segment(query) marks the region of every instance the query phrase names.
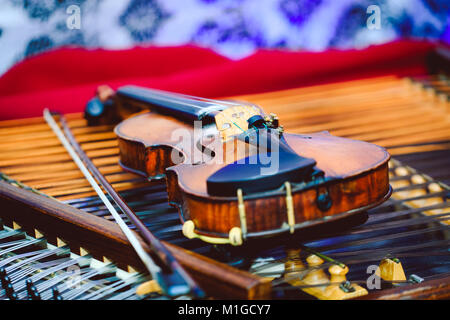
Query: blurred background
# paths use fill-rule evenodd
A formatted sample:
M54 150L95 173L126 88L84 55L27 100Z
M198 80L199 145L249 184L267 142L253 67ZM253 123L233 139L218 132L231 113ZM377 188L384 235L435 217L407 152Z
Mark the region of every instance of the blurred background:
M88 48L125 49L140 45L172 46L190 44L211 48L221 54L233 59L238 59L249 55L259 48L281 48L292 50L322 51L331 48L346 49L363 48L372 44L384 43L399 39L418 39L439 40L446 43L450 43L449 16L449 0L252 0L38 0L0 0L0 75L4 73L14 64L36 54L64 46L80 46ZM368 28L368 18L377 12L372 10L375 5L379 10L379 22L372 20L373 26ZM79 22L73 17L79 13ZM67 26L71 18L72 28Z

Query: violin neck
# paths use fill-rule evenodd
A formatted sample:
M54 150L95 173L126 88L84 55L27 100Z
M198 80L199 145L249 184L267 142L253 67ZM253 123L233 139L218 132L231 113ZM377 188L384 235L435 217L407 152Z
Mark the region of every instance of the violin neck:
M136 102L140 104L148 105L149 109L159 113L171 116L180 120L192 123L194 121L202 121L204 125L214 123L214 117L219 111L225 109L227 106L216 100L203 99L185 95L134 86L125 86L117 89L117 96L121 102Z

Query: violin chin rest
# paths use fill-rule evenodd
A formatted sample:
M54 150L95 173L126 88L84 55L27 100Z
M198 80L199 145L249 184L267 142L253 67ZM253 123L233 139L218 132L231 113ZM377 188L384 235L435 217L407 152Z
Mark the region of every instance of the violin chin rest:
M209 195L227 197L236 195L238 189L242 189L244 194L248 194L262 192L277 189L286 182L301 182L310 180L316 164L315 159L301 157L297 154L283 151L275 153L258 154L247 157L225 166L214 173L207 179L207 191Z

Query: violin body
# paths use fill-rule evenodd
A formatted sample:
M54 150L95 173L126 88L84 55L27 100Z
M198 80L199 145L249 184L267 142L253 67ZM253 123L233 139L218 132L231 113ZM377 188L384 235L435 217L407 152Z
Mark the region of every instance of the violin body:
M192 151L199 144L194 140L181 142L174 139L173 132L181 129L195 137L193 125L170 116L154 112L149 112L134 116L122 122L114 129L119 141L120 157L120 165L126 170L151 178L166 178L169 202L178 209L183 227L183 233L190 238L196 237L208 242L239 245L245 240L273 236L284 233L296 233L300 229L340 219L360 213L386 200L391 194L388 175L388 161L390 156L384 148L365 142L331 136L327 131L305 135L283 133L283 138L294 152L304 157L316 160L314 168L323 173L318 178L297 182L287 180L276 188L247 194L240 191L224 196L212 195L208 192L207 179L215 173L235 162L248 156L248 150L239 152L237 146L246 143L236 139L222 144L223 154L232 155L231 160L219 162L209 161L192 162L192 153L202 148Z
M246 240L265 238L281 234L298 234L299 230L360 214L386 200L391 194L388 172L388 161L390 156L384 148L366 142L336 137L324 132L300 135L285 133L275 115L266 116L262 109L249 103L208 99L131 86L122 87L115 92L105 86L100 88L97 97L91 100L86 107L85 116L89 123L103 124L126 118L115 127L120 153L120 164L124 169L151 179L166 179L169 203L178 209L185 236L217 244L242 245ZM133 116L129 114L144 111Z

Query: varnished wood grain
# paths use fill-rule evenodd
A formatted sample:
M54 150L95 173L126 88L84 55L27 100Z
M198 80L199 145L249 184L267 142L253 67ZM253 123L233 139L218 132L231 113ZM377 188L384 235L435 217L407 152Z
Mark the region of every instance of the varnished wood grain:
M450 277L446 276L435 279L426 281L421 283L389 289L374 291L365 296L358 298L358 300L437 300L450 299Z

